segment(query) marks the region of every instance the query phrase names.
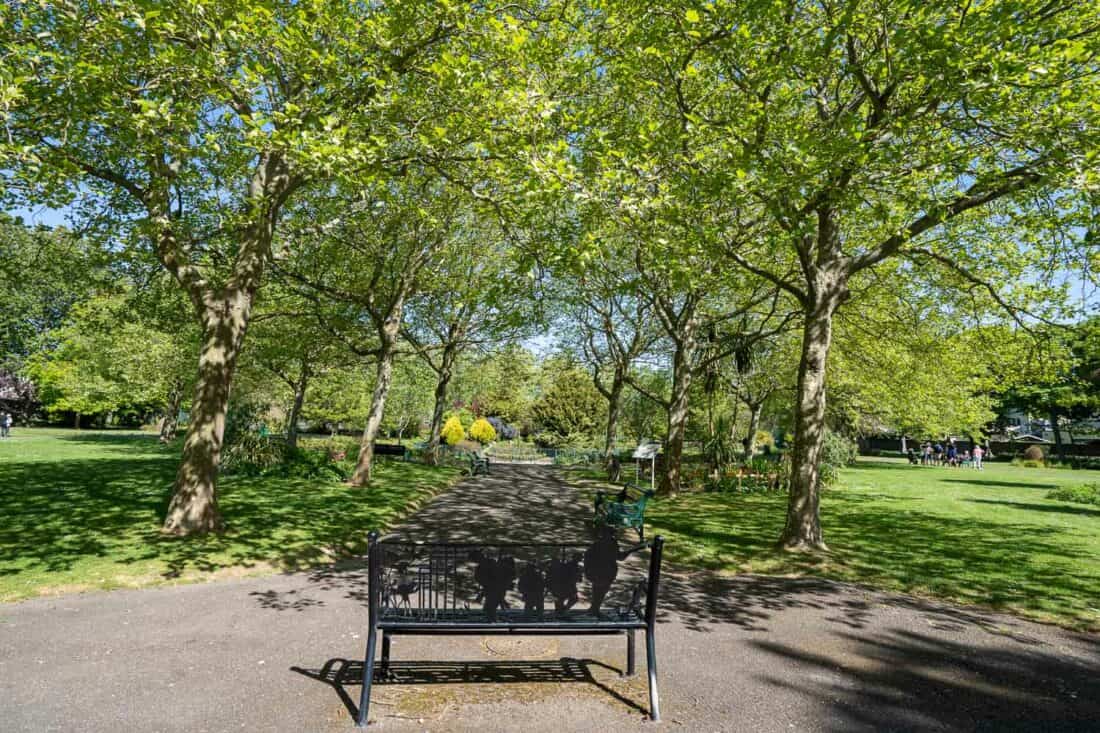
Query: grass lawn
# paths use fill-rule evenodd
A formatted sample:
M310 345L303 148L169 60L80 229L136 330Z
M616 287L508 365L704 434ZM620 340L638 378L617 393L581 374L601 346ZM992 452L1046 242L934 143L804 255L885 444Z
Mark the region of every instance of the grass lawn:
M226 477L220 484L220 504L229 528L225 535L186 540L164 537L158 531L178 460L178 449L160 447L154 434L17 428L12 439L0 441L0 602L50 593L198 580L211 577L295 569L327 562L365 547L367 530L384 526L459 477L456 470L379 460L371 489L362 490L325 480Z
M773 574L810 574L989 607L1073 627L1100 629L1100 507L1049 500L1045 495L1056 486L1098 480L1096 472L1027 468L992 463L984 470L913 467L900 460L865 459L842 473L841 485L825 492L822 499L823 528L831 553L821 560L773 549L785 518L786 494L690 493L652 503L647 511L647 532L667 536L666 556L673 562L724 570Z

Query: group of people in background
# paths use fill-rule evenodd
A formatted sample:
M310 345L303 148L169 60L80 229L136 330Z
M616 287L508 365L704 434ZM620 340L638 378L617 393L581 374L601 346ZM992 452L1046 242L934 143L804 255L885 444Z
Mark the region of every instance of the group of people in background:
M7 412L0 414L0 438L5 438L10 437L10 432L13 421L12 415Z
M971 467L978 470L983 470L983 460L990 455L990 451L979 444L975 444L972 450L960 450L952 437L946 444L927 441L920 446L919 453L911 447L907 450L907 455L910 465L928 465L958 467Z

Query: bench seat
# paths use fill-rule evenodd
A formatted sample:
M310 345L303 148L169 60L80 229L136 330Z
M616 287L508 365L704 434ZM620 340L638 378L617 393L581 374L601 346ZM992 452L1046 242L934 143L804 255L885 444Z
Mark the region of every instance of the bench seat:
M570 610L560 614L548 609L540 616L518 609L497 611L496 620L489 620L481 609L385 609L379 615L378 628L395 631L428 627L479 630L489 634L499 629L503 632L519 629L534 629L550 627L567 631L582 629L615 631L619 630L645 628L646 623L643 616L631 610L608 609L597 616L586 609L580 611Z
M363 672L363 684L357 720L359 726L367 726L378 636L382 636L380 670L384 676L390 668L391 637L405 635L621 635L627 639L625 677L635 674L635 632L645 633L651 719L659 720L655 648L656 608L663 538L622 547L615 531L604 526L591 544L431 543L412 541L380 541L377 533L370 533L368 570L369 624ZM637 563L623 562L633 554L649 550L648 572Z

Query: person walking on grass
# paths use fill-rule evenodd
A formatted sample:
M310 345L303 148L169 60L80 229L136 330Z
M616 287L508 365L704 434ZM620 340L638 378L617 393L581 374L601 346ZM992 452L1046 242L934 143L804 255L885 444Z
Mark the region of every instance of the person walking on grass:
M977 470L982 470L983 468L982 462L985 452L980 444L975 444L972 455L973 457L973 467Z
M10 413L3 413L0 417L0 437L5 438L10 437L10 430L13 421Z

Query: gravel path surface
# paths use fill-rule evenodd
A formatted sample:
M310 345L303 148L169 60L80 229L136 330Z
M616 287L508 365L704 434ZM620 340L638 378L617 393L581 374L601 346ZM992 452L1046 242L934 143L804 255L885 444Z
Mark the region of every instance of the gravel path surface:
M1100 730L1100 637L1074 633L1013 618L818 580L666 572L661 598L663 617L657 631L663 722L647 723L645 678L621 679L626 652L620 638L401 637L394 640L395 671L403 684L376 684L371 720L386 731L619 731L663 729L693 731ZM295 574L155 589L75 595L0 606L0 731L352 731L367 613L364 571L351 567ZM432 539L583 540L588 507L551 467L494 467L494 475L464 481L415 516L396 533Z

